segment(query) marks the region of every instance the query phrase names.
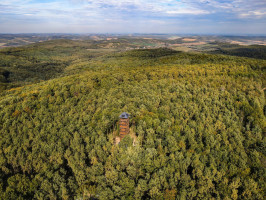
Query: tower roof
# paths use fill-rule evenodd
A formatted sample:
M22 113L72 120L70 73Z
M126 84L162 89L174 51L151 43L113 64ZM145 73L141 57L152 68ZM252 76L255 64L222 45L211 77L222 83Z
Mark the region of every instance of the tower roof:
M125 119L129 118L129 114L125 112L124 112L118 117Z

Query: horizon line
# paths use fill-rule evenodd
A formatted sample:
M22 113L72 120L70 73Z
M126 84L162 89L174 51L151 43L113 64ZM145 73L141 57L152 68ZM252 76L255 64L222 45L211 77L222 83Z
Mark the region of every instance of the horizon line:
M100 33L95 32L95 33L90 32L86 33L78 33L60 32L28 32L22 33L24 32L14 33L2 33L0 32L1 35L8 34L12 35L16 35L37 34L48 34L53 35L51 34L58 35L67 35L65 34L72 35L128 35L126 36L131 35L180 35L180 36L184 35L189 36L187 35L194 36L203 36L207 35L220 36L266 36L266 33L255 33L257 34L252 33L248 34L249 33L243 34L239 33L151 33L143 33L139 32L133 33L112 33L110 32Z

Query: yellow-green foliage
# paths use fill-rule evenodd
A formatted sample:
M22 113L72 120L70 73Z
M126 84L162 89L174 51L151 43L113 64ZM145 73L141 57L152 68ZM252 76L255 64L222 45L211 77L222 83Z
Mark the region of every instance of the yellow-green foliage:
M217 55L193 54L175 52L165 49L132 51L122 53L110 54L90 60L75 63L69 70L74 71L77 66L79 73L2 92L0 100L0 199L74 199L81 198L88 199L92 197L98 199L265 199L265 139L263 133L265 129L265 96L262 90L265 65L265 60L259 60ZM133 147L131 137L125 137L117 147L107 135L115 130L119 115L123 110L131 114L130 123L136 127L137 145Z

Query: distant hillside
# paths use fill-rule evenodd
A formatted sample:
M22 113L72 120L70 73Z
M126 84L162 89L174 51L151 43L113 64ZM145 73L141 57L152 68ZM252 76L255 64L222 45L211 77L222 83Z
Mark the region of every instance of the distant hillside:
M112 55L113 52L127 51L131 49L136 49L128 53L132 56L146 59L175 54L181 51L176 51L169 48L155 48L157 45L160 46L164 40L147 39L119 38L121 39L94 41L96 40L77 41L64 39L47 41L45 42L32 44L27 46L7 48L0 50L0 92L6 89L47 80L68 74L77 72L77 68L72 66L78 65L83 62L87 62L92 59L105 55ZM201 47L193 47L197 52L202 51L214 54L221 54L255 58L265 59L266 51L266 47L262 46L243 46L221 43L212 43ZM195 58L193 62L197 63L202 62L201 59ZM147 51L144 49L147 45L151 49ZM169 42L175 43L174 40L169 40ZM208 51L211 49L217 49L214 51ZM65 69L75 69L69 71Z
M218 49L210 53L215 53L229 55L237 56L254 58L261 59L266 59L266 46L255 45L245 46L228 44L222 43L221 45L220 43Z
M38 43L26 46L20 47L7 48L0 50L0 90L10 88L27 84L36 83L40 81L47 80L60 76L64 75L65 71L65 68L78 61L86 61L98 56L115 51L111 49L103 50L99 51L97 46L98 44L92 41L83 42L79 41L65 40L54 40L42 43Z

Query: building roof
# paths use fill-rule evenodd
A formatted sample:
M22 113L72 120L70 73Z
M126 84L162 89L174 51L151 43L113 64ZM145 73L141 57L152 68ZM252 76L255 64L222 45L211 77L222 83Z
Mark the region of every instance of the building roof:
M125 112L124 112L118 117L125 119L129 118L129 114Z

